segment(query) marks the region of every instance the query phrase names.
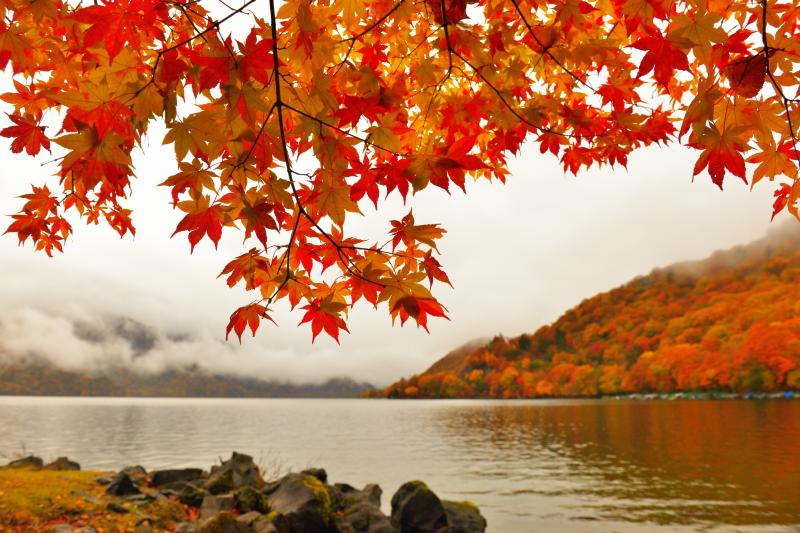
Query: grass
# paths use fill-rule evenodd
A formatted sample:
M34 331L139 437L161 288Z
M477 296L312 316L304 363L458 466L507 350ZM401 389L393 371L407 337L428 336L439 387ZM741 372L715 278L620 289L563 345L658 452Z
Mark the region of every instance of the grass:
M156 500L138 505L120 498L105 495L105 488L94 480L106 473L93 471L60 471L0 468L0 532L50 532L55 524L68 524L76 527L92 525L101 533L132 531L139 523L147 523L156 531L172 531L177 523L189 518L187 508L174 500ZM111 511L105 506L113 502L129 510L123 514Z

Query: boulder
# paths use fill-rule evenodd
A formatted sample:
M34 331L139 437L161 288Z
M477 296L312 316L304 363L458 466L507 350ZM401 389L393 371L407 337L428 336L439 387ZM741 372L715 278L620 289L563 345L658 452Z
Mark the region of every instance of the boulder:
M204 489L198 487L190 483L186 483L178 493L177 497L181 503L194 507L200 507L207 493Z
M261 514L265 514L269 512L270 508L267 497L259 491L251 487L244 487L234 493L235 508L240 513L249 513L253 511L257 512Z
M256 488L260 488L264 486L264 482L260 474L258 467L254 462L252 457L244 454L233 452L231 459L224 461L221 465L213 467L208 479L203 487L212 494L219 494L248 486Z
M128 475L135 484L143 484L146 480L148 475L146 470L142 466L137 465L133 466L128 466L120 471Z
M25 457L11 461L5 466L8 468L22 468L33 469L38 470L42 468L44 464L43 460L39 457L32 455Z
M448 525L447 517L443 504L436 494L428 488L426 484L420 481L412 481L403 484L393 496L391 502L391 522L393 526L399 529L401 533L435 533Z
M51 532L52 533L72 533L73 529L71 525L67 524L57 524L52 527Z
M197 530L197 533L252 533L252 529L246 525L238 522L232 513L228 512L224 512L216 515L203 522Z
M131 511L119 504L115 502L111 502L106 505L106 509L112 512L119 514L127 514Z
M192 522L183 522L178 524L176 528L174 533L197 533L197 525Z
M380 511L380 502L382 491L378 485L371 484L366 486L363 490L359 491L348 485L338 484L335 487L336 530L342 533L396 533L396 529L392 525L390 519Z
M282 530L279 530L276 524L270 517L266 516L261 516L250 525L254 533L281 533L281 531L287 531L286 529ZM279 523L282 517L277 517Z
M47 470L68 471L79 471L81 468L79 463L70 460L66 457L59 457L55 460L43 466L43 468Z
M453 533L484 533L486 529L487 525L486 519L482 516L477 506L471 502L464 502L442 501L444 507L448 523Z
M218 514L231 511L234 506L234 495L206 495L203 500L200 511L200 516L201 520L206 520Z
M316 478L323 483L327 483L328 478L326 470L322 468L316 468L312 467L302 471L301 474L306 475L310 475Z
M202 470L198 468L185 468L183 469L168 469L151 472L151 478L150 485L154 487L160 487L173 484L190 482L202 479L204 474ZM182 489L182 484L179 488L174 486L168 487L178 490Z
M333 514L332 499L327 486L314 476L294 473L288 475L269 487L267 495L271 509L280 515L280 520L275 520L278 531L289 531L293 533L303 533L307 532L322 533L335 531L333 527Z
M137 495L142 492L138 489L129 475L123 471L117 474L105 490L107 494L115 496L124 496Z
M236 517L237 521L247 526L252 526L252 524L263 517L262 513L255 511L251 511L240 515Z

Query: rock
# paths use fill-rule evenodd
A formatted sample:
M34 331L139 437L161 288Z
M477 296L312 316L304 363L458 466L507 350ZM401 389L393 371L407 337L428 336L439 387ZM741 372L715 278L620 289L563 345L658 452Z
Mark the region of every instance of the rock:
M73 533L98 533L96 528L92 526L84 526L73 530Z
M245 525L250 526L256 521L261 518L262 518L263 514L259 512L255 511L251 511L240 515L235 519L239 522Z
M337 497L336 506L336 529L343 533L395 533L396 529L392 525L390 519L380 511L380 502L382 491L378 485L369 484L361 492L348 485L335 485Z
M176 528L174 533L197 533L197 525L193 523L189 522L183 522L178 524Z
M216 515L205 521L196 532L199 533L252 533L252 529L246 525L238 522L230 512L224 512Z
M234 495L206 495L202 502L200 513L201 520L206 520L220 513L231 511L234 506Z
M280 531L273 520L266 516L262 516L259 518L250 525L254 533L280 533ZM277 517L279 521L283 517ZM286 531L285 527L283 531Z
M258 466L254 462L252 457L244 454L233 452L231 459L225 461L220 465L212 468L211 473L204 487L208 491L213 494L219 494L248 486L256 488L263 488L264 482L259 472Z
M142 466L136 465L134 466L129 466L124 468L121 472L127 474L135 484L139 485L145 483L147 479L147 472Z
M203 478L203 471L198 468L186 468L182 469L168 469L155 471L151 473L151 480L150 485L154 487L160 487L178 482L189 482L198 480Z
M244 487L235 493L235 507L239 513L248 513L252 511L255 511L262 514L266 514L271 510L266 496L257 490L251 487Z
M94 479L95 482L100 485L106 486L110 484L113 478L105 476L101 476Z
M271 486L268 494L269 504L272 510L282 515L280 522L276 524L278 531L288 531L300 533L308 532L321 533L334 531L332 521L333 510L331 497L326 486L314 476L293 473L286 476Z
M107 509L115 513L122 514L126 514L130 512L128 509L119 504L115 502L111 502L106 505Z
M44 464L43 460L39 457L31 455L10 462L5 466L8 468L22 468L33 469L38 470L42 468Z
M204 489L198 487L188 482L179 492L177 496L181 503L194 507L200 507L207 493Z
M53 526L51 533L72 533L73 529L71 525L65 524L58 524Z
M440 499L422 481L410 481L401 486L392 498L391 503L392 510L391 515L391 522L393 526L399 529L401 533L434 533L448 525L447 515Z
M452 529L452 533L484 533L488 524L485 519L481 514L477 506L471 502L462 502L444 501L442 502L447 518L448 524Z
M107 488L105 493L115 496L122 496L137 495L141 493L141 492L136 486L129 475L123 471L117 474Z
M133 533L153 533L154 531L150 524L146 523L139 523L134 529Z
M81 468L79 463L70 460L66 457L59 457L55 460L42 467L47 470L70 471L79 471Z
M323 483L327 483L327 472L322 468L308 468L310 469L303 470L300 474L310 475L316 478Z

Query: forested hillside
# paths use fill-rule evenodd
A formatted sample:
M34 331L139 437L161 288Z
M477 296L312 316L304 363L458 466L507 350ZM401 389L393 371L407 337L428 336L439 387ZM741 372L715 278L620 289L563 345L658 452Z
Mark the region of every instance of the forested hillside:
M126 368L116 368L93 372L65 370L43 362L0 363L0 395L85 396L197 397L355 397L371 386L366 383L360 383L348 378L335 378L320 384L297 384L286 382L211 373L196 367L168 370L156 373L142 373Z
M758 392L800 389L800 225L792 224L774 229L767 238L715 254L705 260L671 265L586 300L532 334L508 339L500 336L466 354L457 362L449 359L446 371L430 371L394 383L381 393L391 397L475 397L508 398L560 396L587 396L639 392L707 391Z

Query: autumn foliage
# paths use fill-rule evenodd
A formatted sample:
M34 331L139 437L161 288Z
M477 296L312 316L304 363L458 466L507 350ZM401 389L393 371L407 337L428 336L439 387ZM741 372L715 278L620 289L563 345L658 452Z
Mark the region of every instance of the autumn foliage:
M331 0L246 1L220 14L200 0L101 0L93 3L56 0L0 0L0 64L14 88L1 97L10 107L8 124L0 134L10 139L12 152L34 156L48 150L56 159L55 177L37 176L7 231L49 254L61 250L76 221L108 224L123 236L135 232L131 211L124 206L135 176L131 155L156 119L167 125L163 142L174 148L178 172L162 179L182 217L173 232L187 237L192 250L205 239L216 245L224 233L239 233L246 243L222 272L230 286L240 285L255 294L252 302L233 312L227 333L254 332L281 299L303 311L301 322L336 339L346 327L347 312L359 299L386 309L392 318L426 327L428 317L445 317L447 311L431 292L433 284L450 282L435 254L444 230L430 221L416 222L410 207L406 217L386 224L384 238L349 233L344 223L370 203L377 207L389 196L409 197L433 185L445 190L466 189L468 179L505 180L507 159L529 140L573 173L597 163L624 166L632 150L657 143L681 142L699 151L693 174L707 173L720 188L729 173L753 185L765 178L776 182L774 213L787 210L798 216L798 76L800 61L800 7L794 1L694 0ZM250 19L243 33L227 29L233 19Z
M678 264L652 273L580 303L552 324L542 327L532 334L510 339L499 337L441 368L399 381L381 393L393 397L429 398L436 397L522 398L557 396L593 396L637 392L715 391L762 392L800 389L800 231L784 231L751 245L717 253L704 262Z

